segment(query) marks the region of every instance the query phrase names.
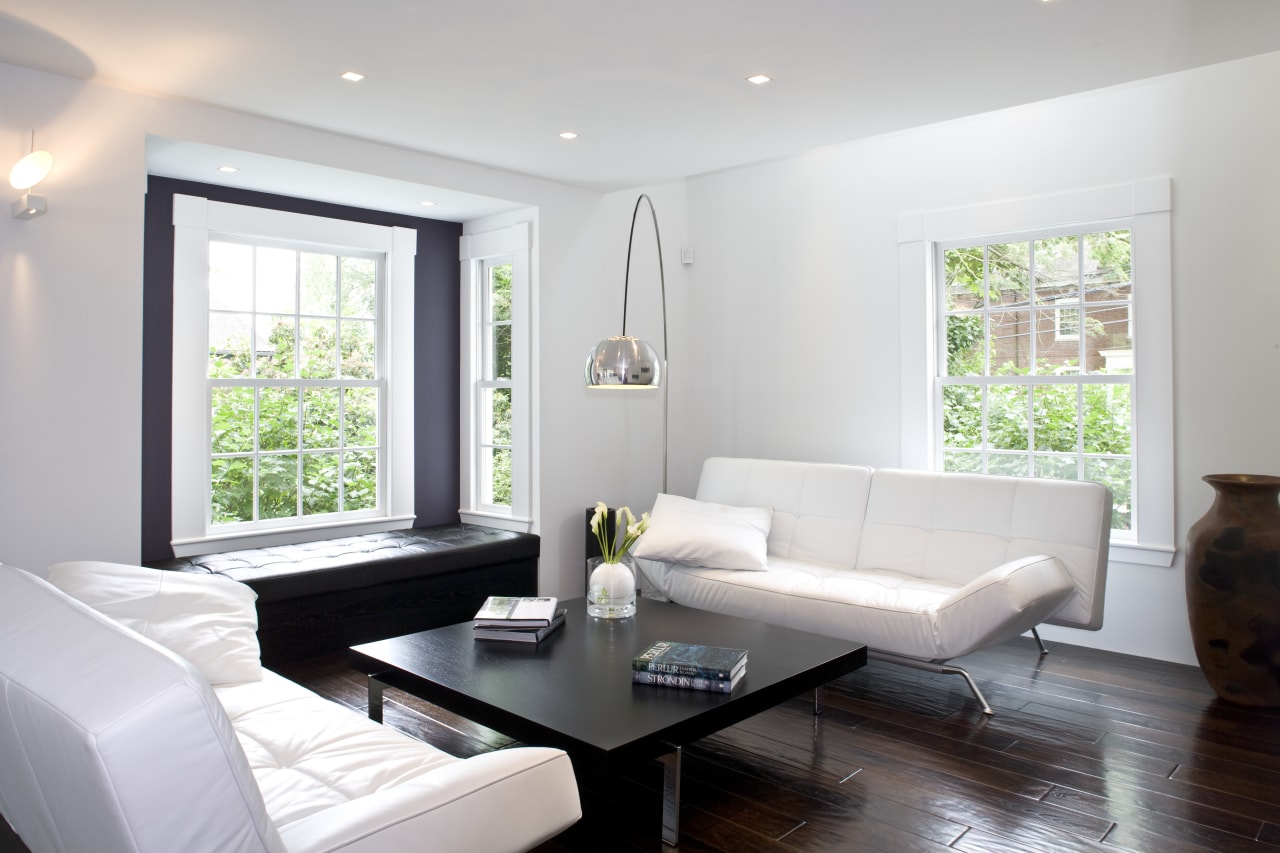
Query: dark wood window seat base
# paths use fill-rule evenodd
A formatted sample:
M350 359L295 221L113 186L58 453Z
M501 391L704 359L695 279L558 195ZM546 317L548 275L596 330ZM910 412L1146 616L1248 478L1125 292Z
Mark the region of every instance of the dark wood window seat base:
M148 563L154 568L223 575L247 584L258 593L259 637L263 661L266 666L331 653L348 646L469 620L488 595L536 595L539 536L458 523L279 546L207 554Z

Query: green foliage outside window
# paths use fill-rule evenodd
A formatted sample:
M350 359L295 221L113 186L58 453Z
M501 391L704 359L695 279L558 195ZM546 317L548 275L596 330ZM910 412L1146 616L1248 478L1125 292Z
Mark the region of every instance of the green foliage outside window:
M942 386L943 465L946 470L1100 481L1113 491L1113 529L1132 527L1132 386L1093 379L1110 374L1131 373L1131 369L1082 371L1079 356L1042 357L1021 364L1011 357L995 357L1003 351L996 338L1009 333L1010 317L1032 326L1038 308L1068 291L1086 313L1083 330L1087 349L1105 349L1111 340L1097 316L1088 316L1091 293L1127 309L1130 255L1129 232L1119 231L1047 239L1031 241L945 250L946 336L945 371L950 380ZM979 377L1081 376L1080 382L993 382Z
M490 417L486 428L491 449L487 466L489 474L490 502L498 506L510 506L512 499L512 429L511 388L489 388L487 406ZM512 361L512 264L500 264L489 267L489 305L490 361L487 378L494 380L510 380Z
M273 311L218 311L220 292L211 284L209 379L211 423L211 518L214 525L372 509L377 507L380 388L347 385L343 381L377 379L376 323L377 261L259 247L255 271L244 259L244 245L211 243L211 282L233 280L239 289L245 276L258 287L257 300L231 307L272 307ZM298 282L293 291L270 281L270 275ZM325 381L324 385L303 385L298 379ZM297 305L302 310L291 314L280 313ZM229 270L216 267L225 256ZM328 312L328 316L308 316L306 312Z

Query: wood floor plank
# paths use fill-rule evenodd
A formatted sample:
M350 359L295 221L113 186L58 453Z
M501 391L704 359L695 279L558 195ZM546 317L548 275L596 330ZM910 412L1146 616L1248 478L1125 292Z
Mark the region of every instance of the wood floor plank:
M1223 851L1242 849L1239 845L1254 840L1261 829L1262 821L1226 813L1202 804L1161 797L1145 792L1128 790L1125 796L1103 797L1073 789L1055 788L1043 799L1072 810L1106 819L1120 826L1135 828L1155 837L1185 841Z
M1041 659L1030 638L1019 638L962 659L998 713L991 719L982 714L962 680L875 662L823 689L823 713L815 719L809 697L798 698L686 747L680 851L697 853L866 851L936 853L949 849L980 853L1115 853L1239 853L1280 849L1280 714L1239 709L1216 700L1197 668L1057 644ZM596 815L539 847L537 853L656 851L661 800L661 769L651 764L633 768L588 798L606 817ZM403 693L386 691L386 723L461 756L512 746L512 739ZM291 665L285 675L362 712L368 697L364 679L339 656Z
M1036 833L1022 832L1016 839L1004 837L977 829L971 829L952 845L952 849L969 853L1103 853L1116 853L1116 848L1101 842L1087 840L1066 833L1043 831Z
M952 730L982 731L987 737L1005 738L1009 743L1027 740L1068 749L1084 744L1094 744L1104 736L1106 731L1079 713L1074 720L1061 719L1029 712L1022 709L1005 706L998 708L995 716L972 720L949 718L943 721ZM859 695L845 694L831 700L831 705L871 718L886 720L901 720L910 719L892 709L887 709ZM935 729L940 728L928 720L921 720L920 724Z
M854 779L869 780L886 777L881 783L895 790L894 798L903 797L899 802L946 817L951 821L972 826L977 821L993 821L991 828L1008 827L1010 815L1021 821L1056 828L1081 837L1100 839L1110 828L1110 822L1096 819L1008 790L1022 786L1022 780L1010 780L996 770L986 779L994 784L978 780L985 773L973 765L946 765L952 770L961 770L958 776L933 763L936 755L930 753L926 761L903 760L911 751L882 737L859 734L860 729L849 729L841 744L833 738L828 742L828 756L864 768ZM728 738L754 724L761 726L757 737L769 732L781 737L796 726L761 723L761 715L718 736ZM742 745L748 750L753 741L746 739Z
M1153 757L1117 746L1106 738L1099 742L1069 750L1030 741L1019 741L1004 749L1006 753L1051 767L1059 767L1104 779L1119 769L1166 778L1175 773L1181 766L1176 761L1161 757Z
M815 775L804 767L762 757L758 751L744 751L713 735L690 747L690 753L714 766L714 775L709 784L803 819L810 832L817 830L835 836L843 835L843 827L856 817L860 834L872 830L880 838L895 838L900 846L915 847L915 838L925 839L927 848L947 845L964 833L965 826L887 799L881 790L855 781L857 774L837 780L827 774Z
M1158 734L1144 733L1140 737L1109 732L1104 739L1108 743L1131 754L1175 761L1180 769L1199 770L1230 780L1252 780L1267 789L1280 790L1280 770L1262 768L1251 762L1252 755L1231 755L1227 756L1209 755L1195 751L1195 744L1183 744L1160 742L1167 739ZM1157 736L1161 740L1153 740L1148 738ZM1280 729L1280 720L1276 725Z
M1181 727L1166 719L1148 716L1136 717L1125 715L1106 716L1091 714L1046 703L1037 703L1027 711L1065 722L1087 720L1102 727L1108 732L1177 747L1205 755L1258 767L1270 771L1280 771L1280 738L1269 740L1265 732L1254 731L1241 735L1228 735L1198 727Z
M1280 817L1280 804L1273 799L1280 784L1276 773L1248 772L1242 769L1239 773L1226 774L1186 765L1179 765L1170 775L1171 779L1210 790L1249 799L1259 804L1263 819Z

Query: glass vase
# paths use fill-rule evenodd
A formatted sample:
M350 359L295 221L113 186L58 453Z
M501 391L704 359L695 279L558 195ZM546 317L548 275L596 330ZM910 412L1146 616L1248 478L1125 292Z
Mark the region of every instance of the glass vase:
M636 567L630 555L624 553L617 562L606 562L603 558L593 557L588 560L588 614L593 617L609 619L626 618L634 615L636 611Z

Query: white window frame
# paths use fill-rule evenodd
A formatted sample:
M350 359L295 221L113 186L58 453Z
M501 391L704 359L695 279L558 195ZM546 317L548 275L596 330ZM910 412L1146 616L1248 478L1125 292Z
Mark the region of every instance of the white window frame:
M534 529L533 405L532 386L532 253L531 222L521 221L505 227L463 235L460 239L461 289L460 348L460 518L465 522L524 532ZM482 458L488 447L483 442L483 390L499 385L511 388L512 426L511 463L512 491L510 508L482 502L482 477L487 469ZM490 381L485 373L484 328L488 316L483 297L486 291L486 263L510 263L512 267L511 381Z
M497 327L503 324L513 331L515 323L514 314L508 321L495 321L492 316L492 274L495 267L512 266L512 294L514 298L514 266L510 255L483 258L477 261L479 265L478 292L480 315L478 319L480 348L479 376L476 381L476 426L480 428L476 436L476 509L489 515L505 515L511 512L511 506L484 500L485 495L492 491L492 451L503 446L514 455L512 445L500 445L485 440L492 420L489 391L501 389L514 390L513 378L496 378L494 373L492 340Z
M1054 341L1075 342L1081 339L1082 307L1082 300L1078 297L1066 297L1054 300ZM1063 332L1063 311L1073 312L1075 332Z
M1113 535L1109 551L1112 561L1170 567L1175 554L1172 347L1171 178L1157 177L1117 185L969 207L901 214L898 223L901 362L901 442L903 467L922 469L941 467L936 457L937 439L937 306L933 259L937 243L958 240L986 241L1004 234L1074 227L1115 220L1128 220L1133 242L1132 275L1135 282L1132 315L1136 380L1133 399L1135 512L1132 539Z
M413 319L414 262L417 234L413 229L381 226L212 201L201 197L174 195L174 302L172 451L172 544L176 557L206 552L209 546L245 548L287 544L340 534L350 535L401 528L414 520L413 373L414 338ZM224 531L210 526L210 418L207 399L209 241L223 235L265 240L305 247L323 246L384 255L386 273L384 319L379 338L386 359L385 446L379 478L384 497L377 516L318 523L308 518L273 522L270 530Z

